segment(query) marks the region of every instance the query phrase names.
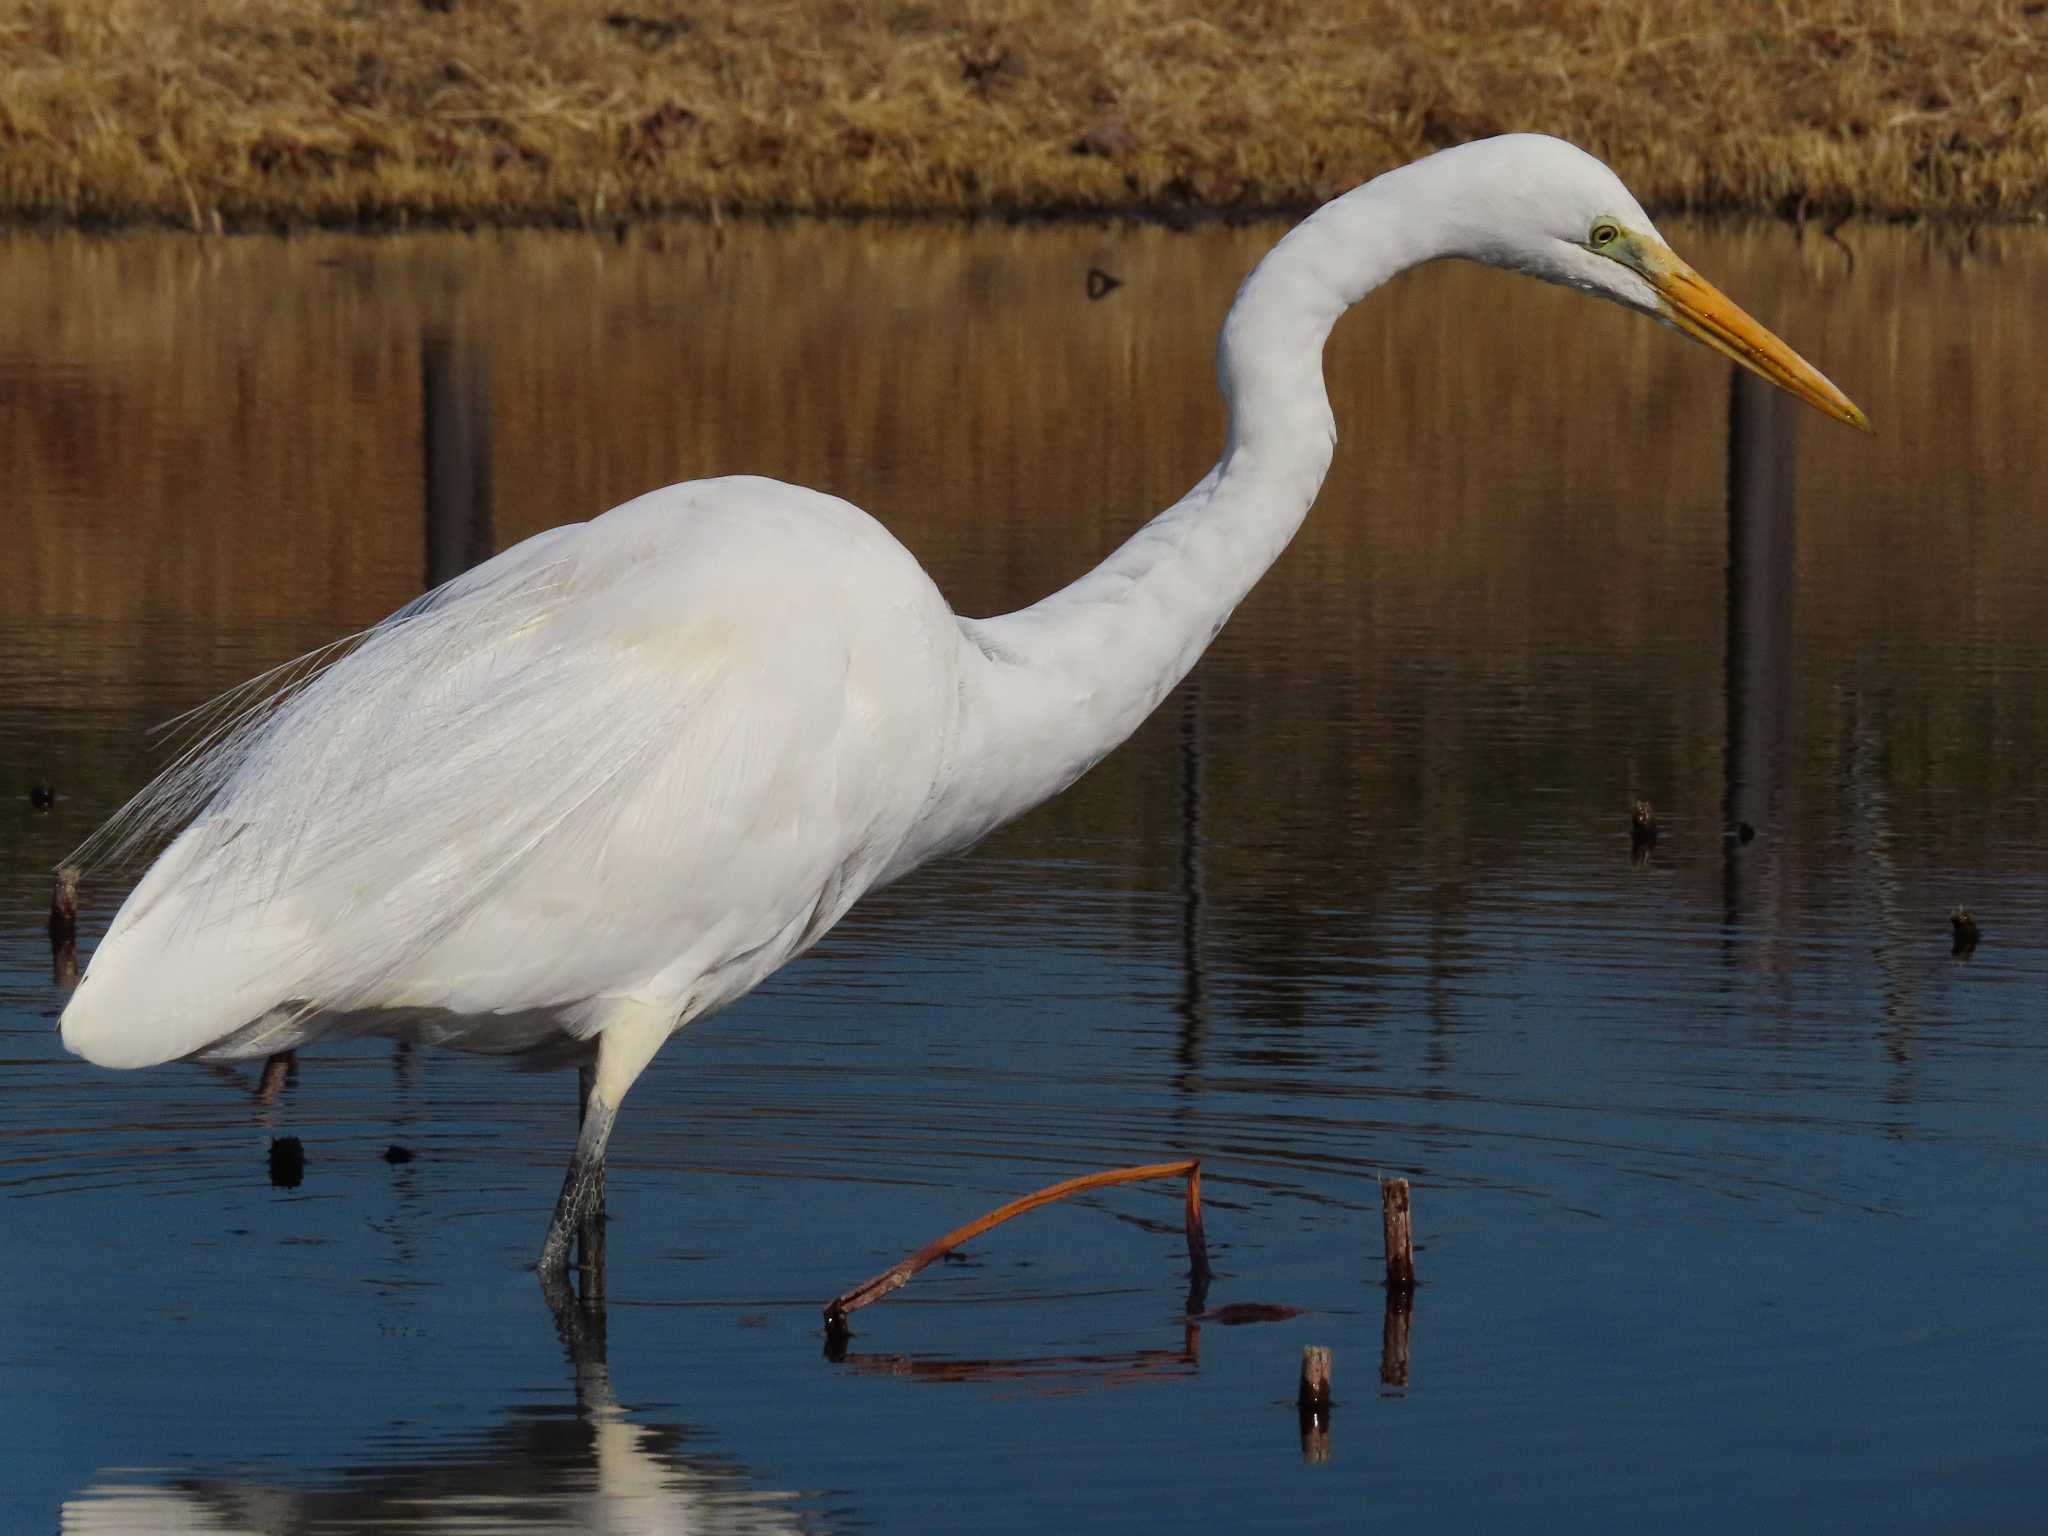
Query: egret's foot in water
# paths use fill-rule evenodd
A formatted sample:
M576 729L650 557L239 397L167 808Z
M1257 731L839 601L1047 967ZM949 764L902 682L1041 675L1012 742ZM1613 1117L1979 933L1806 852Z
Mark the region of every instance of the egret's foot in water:
M594 1193L588 1210L577 1224L575 1266L578 1277L578 1289L585 1306L601 1303L605 1292L605 1230L607 1218L605 1208L604 1169L601 1163L596 1170Z
M560 1277L566 1272L572 1241L586 1225L591 1229L582 1243L583 1261L578 1268L586 1268L594 1255L601 1265L602 1239L601 1235L605 1148L617 1112L593 1091L586 1096L582 1126L536 1267L543 1275Z

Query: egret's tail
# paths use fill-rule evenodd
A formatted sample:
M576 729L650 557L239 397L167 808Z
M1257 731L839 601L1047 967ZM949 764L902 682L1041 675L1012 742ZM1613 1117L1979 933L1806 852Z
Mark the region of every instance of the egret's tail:
M172 845L124 904L91 957L60 1018L60 1032L65 1048L97 1065L122 1069L152 1066L194 1055L273 1012L278 1004L279 959L304 939L275 919L212 912L206 901L208 881L192 878L191 860L202 842L187 835Z
M97 1066L124 1069L152 1066L174 1059L177 1054L133 1007L137 999L115 997L116 988L101 984L91 975L82 980L65 1007L60 1020L60 1036L66 1049Z

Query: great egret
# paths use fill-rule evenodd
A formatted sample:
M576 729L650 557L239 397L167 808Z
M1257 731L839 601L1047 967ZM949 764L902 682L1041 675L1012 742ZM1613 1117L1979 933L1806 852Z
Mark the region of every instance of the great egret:
M1336 442L1320 355L1337 317L1383 281L1424 261L1459 256L1568 286L1665 321L1845 422L1868 424L1842 392L1679 260L1614 173L1561 140L1517 134L1446 150L1341 195L1291 231L1244 281L1223 325L1217 358L1229 433L1218 465L1094 570L1031 607L993 619L957 618L918 563L879 523L843 500L760 478L722 478L675 485L526 541L396 613L270 708L249 712L143 790L104 832L116 841L186 825L120 909L61 1019L65 1045L105 1067L270 1055L339 1031L375 1030L485 1051L554 1051L595 1066L582 1127L538 1263L557 1274L587 1208L621 1099L671 1033L739 997L823 936L861 895L987 833L1059 792L1127 737L1192 665L1306 516Z

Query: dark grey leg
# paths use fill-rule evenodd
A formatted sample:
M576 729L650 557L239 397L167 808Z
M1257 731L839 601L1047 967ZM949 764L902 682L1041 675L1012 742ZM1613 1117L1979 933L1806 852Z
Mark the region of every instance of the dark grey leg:
M545 1276L561 1277L567 1268L572 1239L588 1219L601 1216L605 1150L616 1114L593 1090L595 1072L587 1066L579 1071L579 1087L583 1092L583 1115L579 1135L536 1267ZM594 1245L586 1242L584 1252L589 1253Z
M594 1188L576 1228L576 1263L581 1297L586 1305L603 1300L605 1286L604 1264L605 1206L605 1165L600 1160L595 1171ZM579 1128L587 1117L596 1082L595 1065L586 1064L579 1068L579 1089L582 1106L579 1111Z

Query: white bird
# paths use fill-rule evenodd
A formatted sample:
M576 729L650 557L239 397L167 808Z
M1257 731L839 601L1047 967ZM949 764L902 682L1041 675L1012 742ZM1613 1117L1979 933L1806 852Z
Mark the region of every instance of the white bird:
M1330 202L1290 232L1245 279L1223 325L1217 363L1229 434L1216 467L1091 572L1027 609L989 619L958 618L915 560L880 523L841 499L761 478L680 483L523 542L395 614L267 707L252 708L142 791L100 835L116 843L184 827L122 906L60 1021L68 1048L110 1068L269 1055L339 1032L379 1031L489 1052L555 1051L596 1065L581 1131L539 1260L557 1274L589 1205L621 1099L671 1034L739 997L820 939L862 895L980 837L1059 792L1130 735L1188 670L1297 530L1329 470L1336 436L1320 363L1325 338L1347 308L1400 271L1446 256L1474 260L1573 288L1672 324L1839 419L1869 429L1843 393L1678 259L1613 172L1554 138L1517 134L1450 149L1382 176Z

